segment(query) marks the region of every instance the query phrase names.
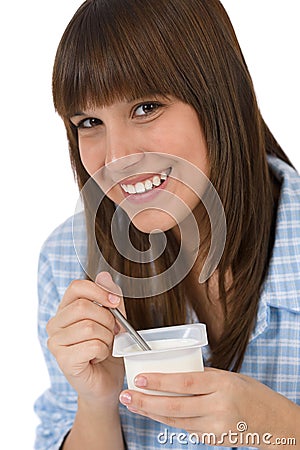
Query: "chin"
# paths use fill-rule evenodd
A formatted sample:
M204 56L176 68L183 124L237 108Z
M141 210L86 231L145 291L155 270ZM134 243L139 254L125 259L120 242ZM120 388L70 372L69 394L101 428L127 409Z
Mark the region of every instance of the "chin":
M137 214L132 220L133 225L140 231L147 234L154 233L165 232L171 229L177 225L176 221L167 214L166 213L148 212L145 218L145 214Z

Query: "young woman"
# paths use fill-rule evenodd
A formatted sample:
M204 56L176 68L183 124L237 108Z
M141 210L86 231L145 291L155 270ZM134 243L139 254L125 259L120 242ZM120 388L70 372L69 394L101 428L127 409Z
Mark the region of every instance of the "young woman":
M300 363L300 178L261 117L250 76L229 18L218 0L87 0L78 10L65 31L57 51L53 75L54 103L66 126L72 164L84 203L84 221L71 218L55 230L42 248L39 271L39 332L51 379L51 388L37 400L35 407L41 418L36 440L36 449L117 449L194 448L197 442L220 447L298 448L300 444ZM111 356L114 336L122 330L109 310L95 305L94 300L109 308L119 307L137 329L181 324L194 321L206 323L209 343L204 355L206 370L202 373L142 374L136 378L136 385L148 389L178 392L181 397L153 396L127 389L122 361ZM222 205L223 217L205 198L211 185ZM217 241L207 275L202 276L216 234ZM166 239L163 251L159 252L160 236ZM175 265L170 282L167 270ZM86 264L77 254L84 250ZM194 224L183 228L192 216Z

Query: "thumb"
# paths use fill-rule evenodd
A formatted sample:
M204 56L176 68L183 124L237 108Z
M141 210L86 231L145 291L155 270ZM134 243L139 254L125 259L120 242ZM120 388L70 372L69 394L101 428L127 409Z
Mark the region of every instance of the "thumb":
M121 287L115 283L114 282L109 272L102 272L98 273L95 279L95 283L101 287L103 289L107 291L114 296L118 296L121 300L119 304L118 303L118 308L125 316L126 318L126 312Z
M106 272L104 271L97 274L95 279L95 283L101 286L101 287L108 288L108 290L112 287L114 283L112 277L109 272Z

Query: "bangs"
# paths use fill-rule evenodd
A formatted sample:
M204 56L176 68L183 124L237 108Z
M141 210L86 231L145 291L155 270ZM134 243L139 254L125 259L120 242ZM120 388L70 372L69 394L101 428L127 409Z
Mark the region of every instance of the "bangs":
M180 31L172 26L171 13L169 21L162 20L168 13L167 9L173 6L164 5L164 0L99 0L85 2L79 9L69 24L62 38L58 48L53 71L53 88L54 104L57 111L62 117L67 118L87 107L106 106L117 100L131 100L149 95L173 95L184 100L182 94L186 86L185 76L178 69L178 59L171 44L176 38L180 39ZM169 33L169 39L165 38ZM177 41L176 47L180 46Z

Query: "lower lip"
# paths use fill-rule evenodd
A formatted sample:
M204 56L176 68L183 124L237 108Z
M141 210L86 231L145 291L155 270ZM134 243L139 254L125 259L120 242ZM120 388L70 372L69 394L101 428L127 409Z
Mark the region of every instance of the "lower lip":
M160 191L166 189L167 186L169 181L169 175L166 180L157 187L151 190L141 194L129 194L125 192L122 190L123 193L126 199L130 202L135 204L139 204L154 200L160 193Z

